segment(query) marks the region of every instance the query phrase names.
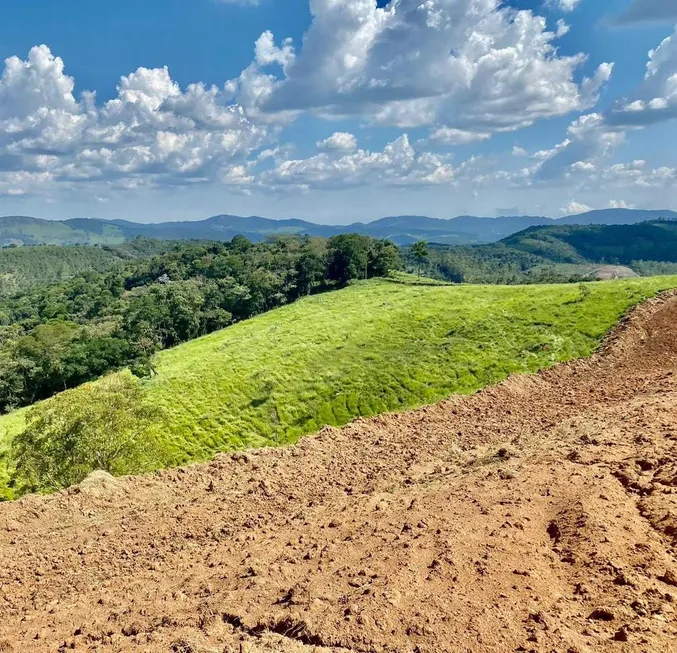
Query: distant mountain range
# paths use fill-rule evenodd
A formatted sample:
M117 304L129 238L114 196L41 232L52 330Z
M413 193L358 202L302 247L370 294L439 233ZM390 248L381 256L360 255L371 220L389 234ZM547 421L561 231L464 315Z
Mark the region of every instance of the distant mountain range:
M278 220L259 217L245 217L220 215L201 221L169 222L144 224L123 220L106 220L91 218L82 218L59 221L20 216L0 217L0 246L43 244L65 245L70 244L118 244L139 236L165 240L229 240L240 234L255 242L284 234L328 237L341 233L358 233L379 238L387 238L400 245L406 245L421 240L443 244L475 244L495 242L530 227L556 225L624 225L659 219L677 220L677 212L666 210L655 211L620 209L606 209L557 219L533 216L521 216L490 218L463 216L447 219L439 219L422 216L402 216L388 217L367 223L356 223L342 226L317 224L297 219Z

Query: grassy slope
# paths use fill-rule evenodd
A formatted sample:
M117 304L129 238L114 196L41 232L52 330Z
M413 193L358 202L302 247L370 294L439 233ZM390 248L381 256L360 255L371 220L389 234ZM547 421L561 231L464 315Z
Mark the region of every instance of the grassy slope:
M152 397L165 408L170 420L162 427L177 462L202 459L224 448L287 443L326 424L342 425L359 415L371 415L433 402L453 393L468 393L500 380L512 372L531 372L558 362L590 354L610 328L633 305L663 289L677 287L677 277L658 277L587 284L585 293L576 285L530 286L412 286L384 281L362 282L342 291L314 296L164 352L157 357L158 376L147 383ZM23 414L19 412L0 419L0 442L7 442L8 434L22 427Z

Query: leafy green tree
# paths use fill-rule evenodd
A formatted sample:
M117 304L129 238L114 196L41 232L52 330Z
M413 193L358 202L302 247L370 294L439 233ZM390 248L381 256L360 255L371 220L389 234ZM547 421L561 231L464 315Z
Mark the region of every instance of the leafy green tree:
M166 286L155 286L155 288L161 289L160 294L164 291L164 296L161 301L167 306L167 313L170 319L170 332L167 347L195 338L201 334L201 309L204 299L199 283L192 279L185 281L176 282Z
M299 295L308 295L312 292L313 288L323 283L327 264L327 256L326 247L323 240L320 246L316 241L306 239L296 264L296 282Z
M13 441L11 453L13 470L11 482L19 493L53 491L81 482L87 475L96 470L103 470L115 475L139 473L162 463L163 455L151 428L161 420L161 412L146 399L142 383L129 373L112 375L95 384L89 384L62 393L33 407L27 414L27 426Z
M233 317L231 313L221 308L214 308L203 311L202 318L204 326L204 330L207 334L224 328L231 324Z
M242 253L249 251L253 247L253 243L245 237L241 235L236 235L231 242L231 248L235 251Z
M427 242L419 241L411 246L410 251L413 257L417 264L417 270L419 279L421 276L422 265L426 262L429 256L428 246Z
M62 360L62 370L64 382L67 387L71 388L103 375L112 369L118 369L124 367L133 355L133 345L122 337L105 336L97 338L82 338L72 343Z
M257 314L278 306L284 303L285 299L283 291L284 282L284 278L275 272L260 266L251 272L247 279L247 284L250 289L252 314Z
M462 283L465 281L465 277L463 267L449 257L445 260L440 261L438 265L439 271L443 277L445 279L454 283Z
M56 391L63 390L68 387L64 370L64 360L72 343L77 337L80 330L79 326L74 323L56 320L45 324L38 325L30 333L17 341L14 352L15 359L25 361L23 368L24 380L24 386L31 389L31 400L35 401L43 398Z
M5 354L0 352L0 413L10 410L20 406L25 396L26 386L25 381L27 372L30 373L34 367L34 362Z
M126 317L126 329L138 338L151 332L162 346L170 347L201 335L201 308L204 301L204 297L197 283L193 280L172 282L166 285L156 283L149 288L137 293L130 302Z
M327 275L329 279L343 285L355 279L366 278L368 271L369 252L371 238L355 234L341 234L330 238L328 248Z
M373 242L369 251L368 272L368 277L383 277L388 275L391 271L401 269L402 263L398 247L392 242L385 240L377 240Z

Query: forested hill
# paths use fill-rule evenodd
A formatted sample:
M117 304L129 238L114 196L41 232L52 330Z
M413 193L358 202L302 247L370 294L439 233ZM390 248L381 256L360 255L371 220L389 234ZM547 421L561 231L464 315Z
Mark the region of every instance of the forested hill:
M277 220L253 216L247 218L229 215L219 215L200 221L187 221L144 224L123 220L75 219L60 221L38 219L30 217L0 217L0 247L12 244L20 245L41 244L65 245L76 244L118 244L139 236L163 240L204 240L227 241L240 234L255 243L275 236L292 235L304 235L327 238L342 233L356 233L382 239L387 239L399 245L407 245L420 241L454 245L492 243L533 226L546 225L633 224L647 220L666 219L677 219L677 213L668 210L656 211L617 209L608 209L556 219L539 216L510 216L495 218L464 216L446 219L407 215L382 218L371 222L345 225L322 225L299 219Z
M630 265L638 261L650 261L677 262L677 221L654 221L632 225L546 226L534 227L504 239L501 243L510 248L541 257L555 263L601 263Z
M6 298L0 297L0 413L19 406L30 404L119 368L130 367L138 374L153 374L152 357L156 351L191 340L316 292L342 287L352 280L384 276L400 265L399 251L392 243L351 234L335 236L331 240L286 238L269 243L254 244L239 236L228 243L202 242L169 244L169 250L155 256L144 256L107 270L111 260L97 248L62 248L63 253L83 253L84 270L62 282L39 285ZM49 256L44 246L6 250L5 256L23 256L26 274L36 273ZM118 255L126 248L115 249Z
M536 283L602 279L636 275L677 274L677 221L660 220L630 225L565 225L532 227L496 243L476 246L463 246L429 245L427 255L422 259L417 259L410 248L405 248L404 256L410 270L441 280L470 283Z
M61 246L7 247L0 250L0 297L5 297L45 284L63 281L84 273L93 272L107 272L129 261L159 254L171 248L173 243L138 238L116 246Z

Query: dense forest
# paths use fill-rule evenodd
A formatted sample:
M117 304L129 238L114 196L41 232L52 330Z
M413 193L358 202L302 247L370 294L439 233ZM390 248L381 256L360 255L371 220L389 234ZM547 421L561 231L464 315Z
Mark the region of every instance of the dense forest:
M282 237L273 242L254 244L240 236L227 243L187 243L158 245L165 253L131 261L100 272L95 267L106 259L93 256L91 269L59 283L42 285L0 300L0 413L29 404L98 377L111 370L129 366L138 375L153 375L152 357L154 352L192 339L292 301L306 294L342 286L355 279L383 276L400 265L399 253L393 243L348 233L328 239ZM26 248L29 271L33 261L50 261L40 255L45 248Z
M543 258L512 249L501 244L477 246L453 246L434 244L428 244L424 255L416 251L415 246L403 248L402 254L408 270L430 278L457 283L488 283L507 284L524 283L530 269L543 263ZM533 282L547 280L540 277Z

